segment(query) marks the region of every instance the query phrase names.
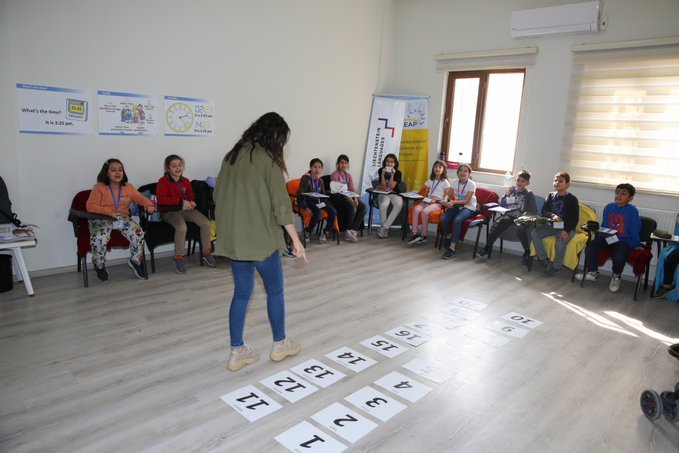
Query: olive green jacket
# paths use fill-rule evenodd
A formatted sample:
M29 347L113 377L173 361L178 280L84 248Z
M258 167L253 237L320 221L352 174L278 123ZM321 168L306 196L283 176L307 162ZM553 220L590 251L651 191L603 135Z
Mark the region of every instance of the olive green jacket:
M216 229L216 238L215 253L238 261L261 261L268 257L276 250L285 249L285 244L282 226L294 223L291 203L286 187L283 171L272 160L261 147L257 146L250 153L250 145L246 144L241 150L235 163L231 166L227 161L223 161L214 192Z

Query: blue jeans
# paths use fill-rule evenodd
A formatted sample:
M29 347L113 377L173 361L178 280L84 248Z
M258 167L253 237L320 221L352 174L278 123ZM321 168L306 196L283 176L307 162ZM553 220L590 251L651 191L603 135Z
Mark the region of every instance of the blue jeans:
M445 236L451 232L451 224L452 222L452 235L450 244L457 244L461 235L462 223L473 215L475 212L467 208L456 205L454 207L447 209L441 217L440 221L442 234Z
M323 211L327 212L328 216L326 224L325 230L329 235L332 231L337 213L336 209L332 206L328 200L323 208L319 208L314 202L309 201L306 206L312 211L312 215L307 231L312 233L321 219L323 215Z
M585 252L587 267L586 271L592 272L598 270L598 260L597 255L599 251L609 247L612 249L611 260L612 258L612 272L615 274L620 275L624 268L627 256L631 249L629 245L623 241L619 241L609 245L604 237L598 237L587 245Z
M272 255L262 261L231 261L231 266L235 286L229 313L230 339L232 348L237 348L244 345L243 334L246 312L254 287L254 272L256 268L263 281L267 296L267 311L273 334L273 341L279 341L285 338L285 321L284 280L280 254L277 249Z

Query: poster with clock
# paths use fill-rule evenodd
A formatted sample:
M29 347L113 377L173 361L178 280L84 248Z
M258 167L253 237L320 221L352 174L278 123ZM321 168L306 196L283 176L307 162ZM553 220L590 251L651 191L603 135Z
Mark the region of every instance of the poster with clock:
M172 96L164 96L165 120L165 136L209 136L214 135L214 101L206 99Z

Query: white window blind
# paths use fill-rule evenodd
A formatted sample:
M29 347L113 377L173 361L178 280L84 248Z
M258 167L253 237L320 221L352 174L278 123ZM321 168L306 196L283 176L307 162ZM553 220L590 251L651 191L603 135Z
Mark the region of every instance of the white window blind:
M622 182L631 182L639 191L679 194L679 40L675 39L668 44L657 45L641 42L629 43L634 47L616 46L580 46L574 49L575 54L562 151L562 165L570 174L573 181L613 187Z

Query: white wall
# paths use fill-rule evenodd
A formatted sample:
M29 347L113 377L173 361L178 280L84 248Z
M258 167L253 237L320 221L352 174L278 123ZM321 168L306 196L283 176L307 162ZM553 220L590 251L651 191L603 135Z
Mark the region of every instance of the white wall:
M633 40L672 36L679 34L679 3L675 0L603 0L605 14L608 18L608 28L601 33L521 39L511 39L510 34L511 11L579 2L574 0L486 0L473 2L464 0L395 0L394 47L395 55L390 75L382 88L387 91L431 96L430 114L431 118L431 160L437 154L445 88L445 74L435 72L434 54L471 51L493 50L535 46L539 48L534 69L526 87L525 120L522 126L524 148L519 150L518 169L522 166L531 171L533 190L544 195L550 190L554 173L558 170L572 60L571 48L574 44ZM651 208L679 210L679 200L675 197L639 194L634 198L637 205ZM612 200L612 191L580 187L575 183L570 190L581 200L602 201ZM500 184L503 177L475 174L475 179Z
M116 156L124 162L131 182L137 186L157 180L162 174L162 163L165 155L176 152L186 158L188 178L200 179L217 174L221 159L248 125L266 111L279 111L289 123L293 134L286 151L290 177L301 175L312 157L322 157L329 172L338 153L349 154L355 175L360 175L372 95L379 84L384 22L392 23L392 0L262 0L236 1L122 0L117 2L65 0L0 0L0 94L5 101L0 108L0 174L8 184L14 208L22 220L40 225L38 247L25 253L30 270L50 269L75 264L75 242L70 224L65 219L74 193L92 186L104 160ZM216 104L216 136L212 138L160 137L63 136L17 133L15 83L22 83L88 89L95 93L99 89L153 94L213 98Z

